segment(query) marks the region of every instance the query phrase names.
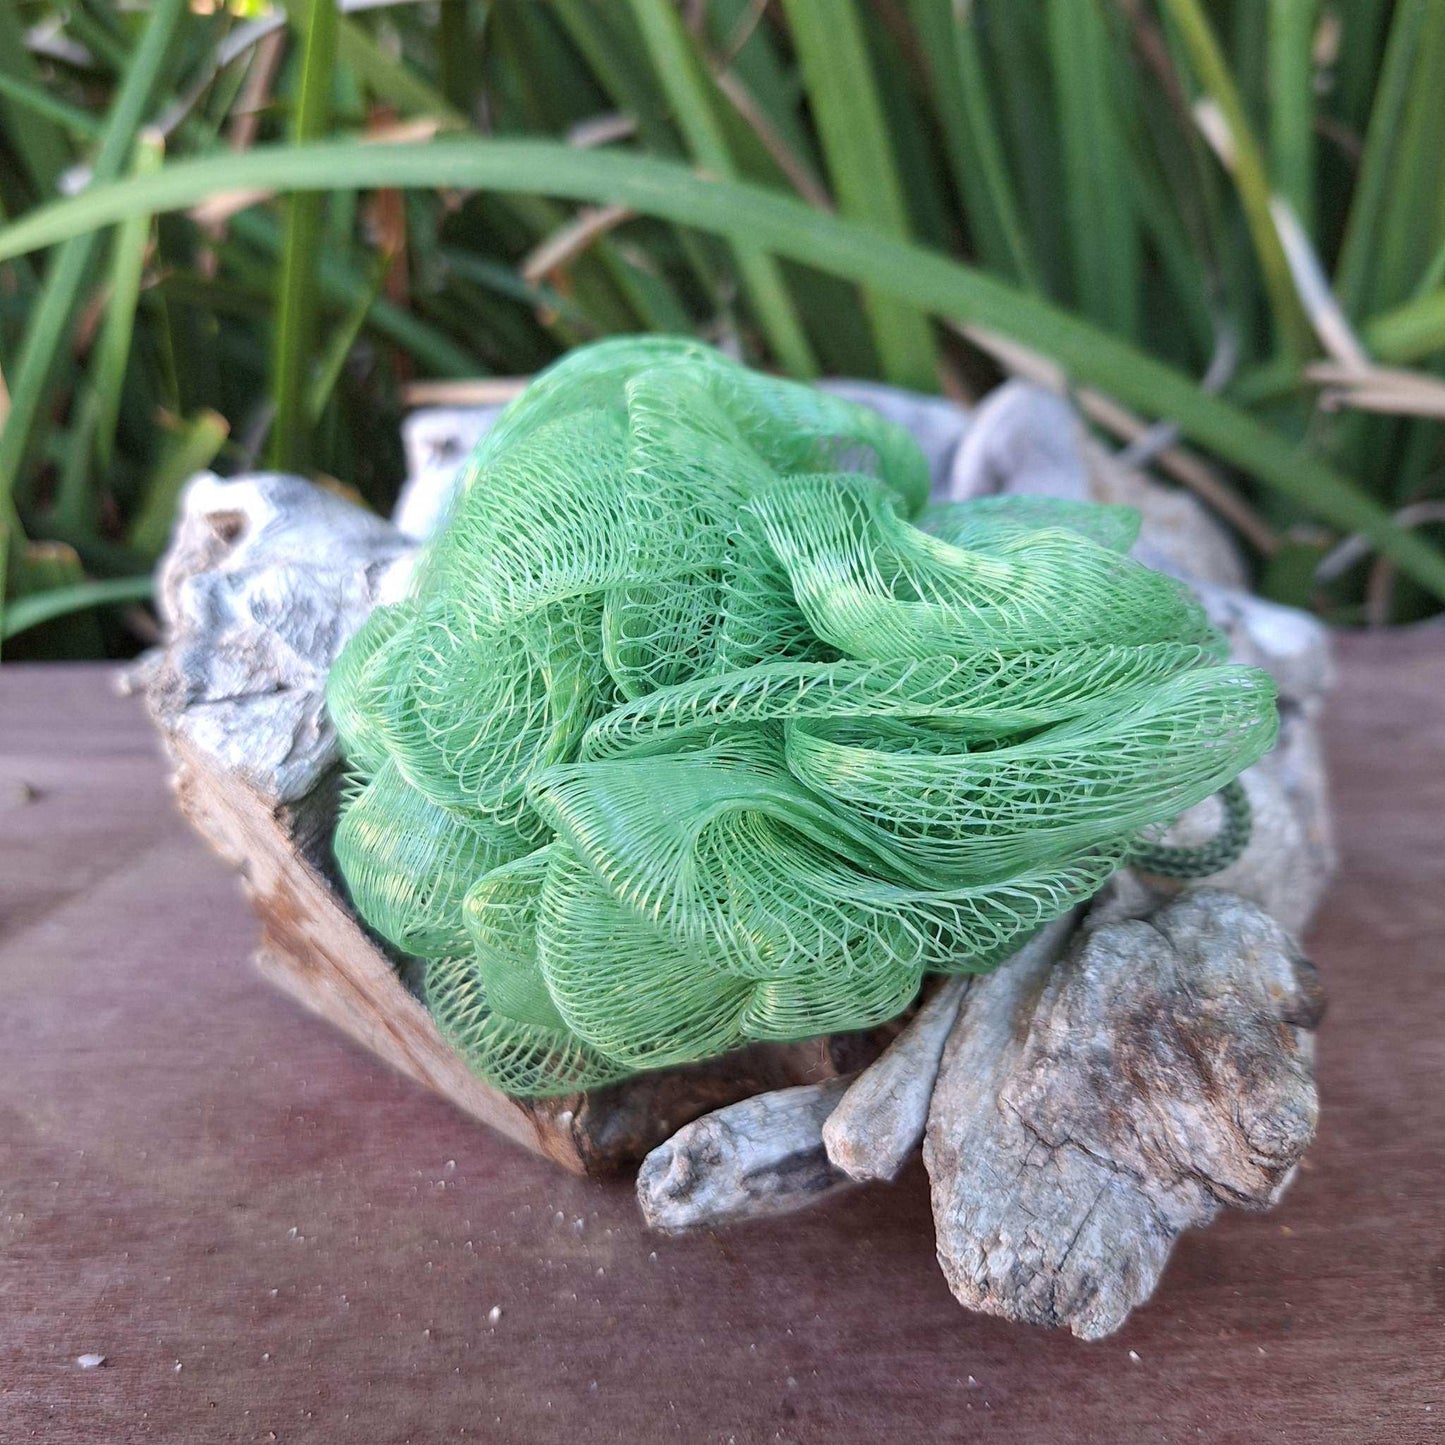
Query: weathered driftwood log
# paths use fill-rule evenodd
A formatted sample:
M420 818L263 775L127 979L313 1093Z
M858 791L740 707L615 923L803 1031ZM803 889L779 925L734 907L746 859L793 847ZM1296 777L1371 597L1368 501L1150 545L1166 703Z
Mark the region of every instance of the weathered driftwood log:
M831 1163L821 1137L824 1124L851 1082L842 1077L822 1083L768 1092L748 1098L693 1121L647 1155L639 1172L636 1189L643 1214L650 1227L668 1232L733 1223L794 1212L856 1186L855 1182Z
M959 975L943 982L878 1060L861 1072L823 1126L823 1139L830 1161L849 1177L860 1182L893 1180L922 1142L931 1098L945 1044L974 978ZM1031 968L1038 956L1056 957L1072 930L1076 918L1072 912L1047 926L1001 968Z
M691 1117L761 1091L835 1076L831 1042L758 1046L703 1065L650 1074L610 1089L543 1101L514 1101L477 1079L439 1035L426 1009L404 981L404 963L362 927L347 902L330 859L341 761L321 695L331 662L374 605L404 584L412 559L408 544L389 524L297 478L265 474L224 482L205 474L189 486L158 587L167 642L136 671L174 764L173 783L183 811L218 851L240 870L263 929L257 964L270 978L396 1067L519 1142L577 1172L605 1172L637 1159Z
M1312 1035L1323 1006L1314 970L1280 927L1259 908L1230 894L1203 889L1171 902L1148 919L1123 919L1081 929L1062 961L1001 970L973 986L947 1045L932 1102L923 1152L932 1184L939 1260L952 1291L966 1307L1097 1338L1111 1332L1153 1291L1176 1237L1186 1228L1208 1224L1223 1205L1262 1210L1276 1201L1313 1136L1317 1116Z

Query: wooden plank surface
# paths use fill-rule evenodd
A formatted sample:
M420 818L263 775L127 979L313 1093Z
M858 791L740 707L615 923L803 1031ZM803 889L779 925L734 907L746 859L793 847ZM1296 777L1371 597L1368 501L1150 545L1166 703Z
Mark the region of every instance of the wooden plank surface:
M0 669L0 1441L816 1441L884 1440L1413 1442L1445 1439L1445 632L1341 641L1342 675L1327 726L1345 870L1308 941L1331 993L1321 1044L1322 1134L1305 1170L1276 1214L1234 1218L1182 1241L1159 1293L1116 1337L1095 1346L964 1314L952 1301L933 1260L925 1177L916 1165L895 1186L862 1191L812 1216L692 1239L658 1239L644 1232L628 1184L579 1181L467 1120L268 988L246 962L255 933L234 881L175 816L139 705L112 697L103 668ZM86 1351L107 1357L97 1370L74 1363Z

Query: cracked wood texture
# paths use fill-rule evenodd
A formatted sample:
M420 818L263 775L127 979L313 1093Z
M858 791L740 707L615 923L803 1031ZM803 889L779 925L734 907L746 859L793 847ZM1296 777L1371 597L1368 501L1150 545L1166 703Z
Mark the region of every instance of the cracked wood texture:
M1069 1328L1087 1340L1117 1331L1134 1307L1150 1297L1179 1234L1211 1223L1225 1205L1265 1211L1283 1194L1315 1133L1314 1032L1324 1011L1317 971L1275 921L1255 905L1229 893L1200 888L1139 918L1086 921L1054 963L1054 949L1027 950L972 985L947 1044L929 1110L923 1157L931 1178L940 1265L961 1304L1025 1323Z
M137 701L114 699L102 668L0 668L0 1441L13 1442L468 1440L547 1442L985 1440L1011 1442L1295 1441L1408 1445L1440 1438L1445 1394L1445 1252L1439 1195L1445 1160L1445 993L1439 981L1445 898L1445 632L1340 639L1340 684L1322 723L1336 784L1342 867L1305 942L1330 995L1319 1039L1320 1135L1281 1205L1265 1217L1227 1211L1211 1229L1183 1234L1155 1296L1098 1345L959 1310L937 1268L926 1175L916 1161L893 1186L857 1190L817 1211L739 1230L663 1238L644 1229L630 1181L578 1179L477 1125L269 987L248 964L257 929L234 878L175 813L154 736Z

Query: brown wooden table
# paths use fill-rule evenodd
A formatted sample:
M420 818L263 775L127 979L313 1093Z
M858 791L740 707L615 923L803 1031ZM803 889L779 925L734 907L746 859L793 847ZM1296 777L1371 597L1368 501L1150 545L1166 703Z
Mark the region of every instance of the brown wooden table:
M687 1239L649 1237L626 1183L580 1182L472 1124L264 986L246 962L254 931L235 882L174 814L140 705L111 696L108 670L6 667L0 675L0 1437L9 1441L865 1441L1428 1441L1445 1435L1445 632L1342 641L1342 675L1328 727L1345 869L1309 940L1332 996L1320 1057L1325 1122L1307 1166L1277 1213L1231 1219L1182 1241L1158 1294L1117 1337L1093 1346L963 1313L935 1267L923 1170L795 1220Z

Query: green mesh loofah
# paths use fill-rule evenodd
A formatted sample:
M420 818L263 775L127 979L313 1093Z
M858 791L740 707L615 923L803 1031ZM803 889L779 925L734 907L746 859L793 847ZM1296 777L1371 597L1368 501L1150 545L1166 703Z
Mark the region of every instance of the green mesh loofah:
M335 664L327 698L355 776L336 837L336 855L362 917L400 950L427 959L427 996L440 1028L479 1073L514 1095L542 1095L607 1084L638 1070L699 1060L755 1040L785 1040L880 1023L907 1008L925 973L988 969L1136 855L1156 872L1197 873L1226 863L1248 834L1237 787L1227 793L1225 835L1203 850L1169 850L1150 840L1163 823L1228 784L1275 739L1274 687L1263 673L1222 663L1222 645L1185 588L1127 558L1139 521L1131 510L1024 497L928 506L926 464L910 437L875 414L809 388L753 374L691 341L631 338L578 350L531 385L477 449L447 527L424 555L409 600L377 611Z

